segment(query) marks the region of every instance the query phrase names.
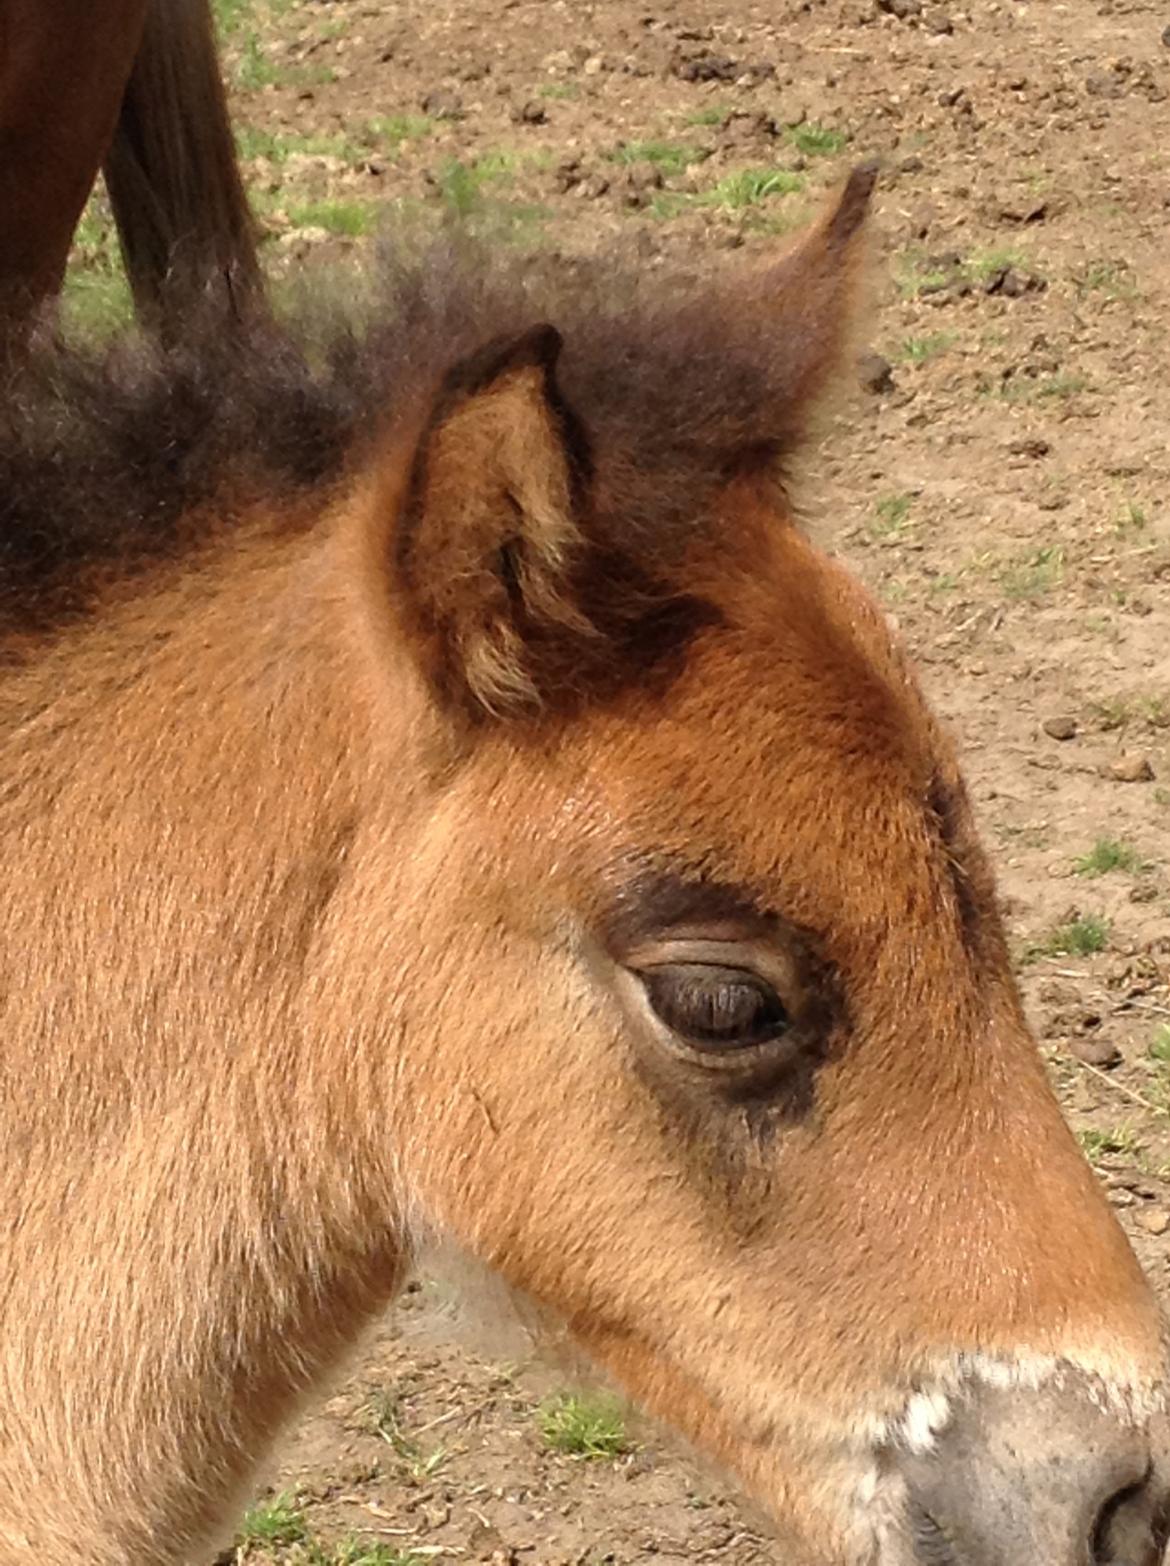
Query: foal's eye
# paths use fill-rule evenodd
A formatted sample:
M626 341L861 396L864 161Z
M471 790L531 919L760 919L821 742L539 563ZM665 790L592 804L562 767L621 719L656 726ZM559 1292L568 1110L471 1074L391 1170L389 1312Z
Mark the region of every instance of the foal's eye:
M686 962L645 968L639 973L652 1009L666 1026L695 1047L708 1051L731 1050L767 1043L785 1032L789 1024L788 1014L774 989L759 977L742 969Z

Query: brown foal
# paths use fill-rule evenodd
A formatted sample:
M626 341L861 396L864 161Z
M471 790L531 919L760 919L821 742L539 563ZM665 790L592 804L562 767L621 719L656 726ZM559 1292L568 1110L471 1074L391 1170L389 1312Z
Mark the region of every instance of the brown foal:
M819 225L766 270L703 288L616 276L524 277L445 251L390 271L386 321L313 350L229 351L215 334L165 352L126 345L102 361L47 347L18 370L0 401L0 613L3 624L0 955L0 1562L131 1566L203 1560L274 1436L400 1286L420 1234L446 1233L547 1309L639 1400L731 1470L772 1508L790 1566L1153 1566L1165 1530L1164 1343L1154 1296L1061 1115L1020 1009L989 871L953 752L872 600L794 525L788 471L849 341L872 172L859 169Z

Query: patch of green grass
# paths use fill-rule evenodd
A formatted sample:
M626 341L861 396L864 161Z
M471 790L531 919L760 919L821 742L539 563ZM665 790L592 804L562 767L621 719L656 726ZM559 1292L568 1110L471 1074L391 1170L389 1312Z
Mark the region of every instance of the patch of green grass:
M283 163L291 150L288 145L290 137L255 126L237 125L234 134L237 155L243 162L262 157L276 163Z
M99 260L110 261L117 257L117 238L111 212L105 199L95 194L86 205L74 234L73 245L74 255L88 261Z
M1070 372L1036 376L1015 375L983 387L982 394L1014 405L1064 400L1072 397L1088 389L1089 383L1085 376Z
M913 298L925 293L938 291L956 278L957 274L938 268L925 268L910 274L901 274L895 279L899 290L904 297Z
M479 189L482 183L471 166L458 158L454 158L448 163L444 163L439 175L439 192L447 206L464 219L479 200Z
M303 1512L293 1496L286 1493L256 1504L246 1512L236 1537L235 1558L241 1562L255 1557L271 1560L273 1551L290 1551L290 1555L280 1557L301 1566L421 1566L425 1558L409 1550L401 1551L381 1542L364 1540L352 1533L330 1544L314 1536Z
M1108 919L1098 915L1085 915L1055 927L1043 940L1029 949L1029 956L1085 956L1101 952L1107 945L1110 927Z
M270 86L305 87L320 85L335 80L336 74L331 66L323 64L283 64L273 60L266 51L260 33L251 23L256 5L236 3L229 11L228 31L220 34L233 42L238 38L234 75L235 85L243 91L258 91ZM290 0L269 0L268 11L278 13L286 7Z
M481 183L489 183L508 180L514 176L521 164L528 164L541 159L528 157L506 149L496 149L483 153L471 166L475 177Z
M1119 696L1103 698L1090 704L1090 709L1101 731L1112 732L1123 728L1136 716L1135 703L1129 699Z
M590 1460L615 1458L628 1450L629 1445L621 1409L615 1400L609 1397L562 1394L542 1404L539 1414L540 1431L546 1444L552 1450Z
M1138 293L1129 267L1126 262L1118 260L1096 260L1089 263L1075 275L1074 282L1078 295L1099 294L1110 300L1135 299Z
M1091 703L1089 708L1098 728L1105 732L1121 730L1134 722L1142 721L1156 728L1170 727L1170 697L1161 693L1133 693L1100 698Z
M1170 1023L1163 1023L1156 1030L1148 1050L1150 1058L1162 1065L1170 1065Z
M843 132L825 127L811 122L791 127L788 132L788 139L804 156L831 156L840 153L846 145L848 138Z
M651 193L646 211L652 217L662 220L668 220L691 208L695 203L695 198L679 192L658 190Z
M875 519L870 529L878 537L897 537L903 532L909 520L913 498L907 493L899 493L879 498L874 507Z
M127 280L120 273L101 270L71 269L67 275L61 297L61 306L66 336L90 339L106 337L130 325L134 317L133 301Z
M1074 396L1086 390L1089 383L1085 376L1073 373L1059 373L1054 375L1037 377L1028 387L1022 382L1016 382L1023 394L1023 400L1047 401L1054 400L1063 400Z
M573 82L551 82L542 85L539 89L539 96L555 101L572 100L579 96L580 88L578 84Z
M1103 951L1108 943L1110 925L1106 917L1095 915L1086 915L1058 928L1053 934L1053 950L1062 949L1070 955L1089 955Z
M1115 529L1118 534L1125 535L1145 531L1149 522L1148 514L1143 504L1129 499L1123 504L1115 521Z
M212 11L218 37L221 43L229 41L246 28L254 30L258 22L275 20L283 16L295 5L299 4L301 0L211 0Z
M727 117L730 111L729 107L725 104L714 104L687 115L685 121L686 125L709 127L720 125Z
M1114 871L1135 872L1142 868L1141 858L1133 847L1117 839L1103 838L1097 840L1087 853L1074 862L1075 874L1095 878Z
M659 141L621 143L607 155L610 161L628 165L647 161L656 166L666 175L677 175L702 157L702 150L690 144Z
M708 189L694 193L658 191L651 196L648 208L650 215L667 220L694 208L714 208L742 214L745 222L760 232L786 233L798 219L793 211L777 211L776 199L804 190L804 177L791 171L775 169L748 169L729 174Z
M513 165L508 154L491 154L470 163L457 159L448 160L438 174L438 187L444 203L458 216L466 217L479 205L485 184L503 181L512 173Z
M91 339L103 337L129 325L133 318L133 301L122 266L115 227L104 194L96 193L87 204L76 230L62 293L62 318L67 335Z
M898 258L894 269L895 281L900 294L906 298L914 298L924 293L938 290L961 277L960 270L931 266L921 255L907 254Z
M1085 1128L1077 1133L1078 1140L1087 1157L1093 1161L1105 1156L1114 1155L1135 1156L1140 1150L1140 1141L1134 1129L1126 1124L1107 1129Z
M508 242L531 243L543 224L553 216L552 209L541 203L511 203L499 203L492 216L495 229L501 238Z
M358 161L362 153L343 135L308 135L290 132L273 132L261 127L241 126L236 131L236 145L240 158L246 160L262 157L277 165L283 165L293 155L334 157L350 163Z
M306 1553L305 1566L421 1566L426 1557L407 1551L399 1551L384 1543L364 1541L351 1534L330 1546L315 1540L310 1541Z
M437 182L441 199L453 216L502 242L532 243L539 226L552 215L550 209L540 204L504 200L492 193L511 179L519 163L542 161L541 154L531 158L521 158L509 151L489 153L469 164L459 160L449 160L440 171Z
M802 191L805 183L801 175L788 170L774 169L746 169L727 175L714 186L694 197L695 203L733 210L741 210L773 199Z
M923 364L943 353L952 345L955 339L955 333L942 331L918 337L904 338L895 356L904 362L916 364Z
M436 123L430 116L422 115L401 114L386 116L376 116L366 121L361 133L361 139L366 145L397 151L404 142L424 139L434 133Z
M240 1549L289 1546L306 1540L308 1531L303 1512L292 1495L286 1492L257 1503L246 1511L237 1534L237 1544Z
M334 199L313 200L288 205L289 223L294 227L318 227L338 236L360 237L372 231L377 221L377 208L370 203L354 200Z
M1018 172L1029 190L1037 193L1041 193L1052 188L1054 181L1048 170L1042 167L1022 167Z
M256 7L256 0L212 0L212 9L218 37L222 41L229 39L244 26L251 23Z
M490 214L492 225L503 240L529 241L540 227L553 216L552 210L542 203L502 202L497 204Z
M282 72L268 57L257 32L249 31L243 39L235 69L235 82L240 89L246 91L258 91L270 85L275 85L282 79Z
M996 574L1000 587L1006 596L1014 600L1029 600L1037 598L1060 583L1064 579L1064 546L1052 545L998 563Z
M975 252L964 262L962 270L970 278L977 281L983 281L1006 268L1025 268L1028 263L1019 251L1011 248L994 248L988 250Z
M426 1453L419 1441L407 1433L403 1427L398 1403L392 1394L382 1391L372 1400L367 1410L371 1430L385 1441L415 1481L419 1482L438 1473L448 1458L447 1450L441 1445Z
M951 284L981 284L1006 267L1020 268L1029 265L1017 250L1000 248L976 252L964 260L948 266L932 264L931 258L913 250L904 253L896 262L895 277L900 293L905 297L916 297L924 293L937 291Z

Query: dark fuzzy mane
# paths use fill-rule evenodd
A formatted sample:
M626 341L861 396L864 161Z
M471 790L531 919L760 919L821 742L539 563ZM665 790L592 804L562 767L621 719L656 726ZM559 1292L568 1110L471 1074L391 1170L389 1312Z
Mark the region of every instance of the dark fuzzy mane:
M604 267L493 260L462 243L447 242L413 258L406 247L383 257L357 304L304 306L281 325L229 326L211 310L192 309L183 339L165 350L132 333L99 348L44 342L8 366L0 402L0 618L8 627L40 628L90 608L105 581L148 569L205 540L240 510L240 497L290 501L336 481L395 410L430 392L447 369L491 339L550 320L564 336L559 381L597 451L602 509L617 506L632 557L669 553L669 533L739 461L782 457L797 438L805 409L793 405L808 328L797 318L763 334L687 281L654 273L652 286Z

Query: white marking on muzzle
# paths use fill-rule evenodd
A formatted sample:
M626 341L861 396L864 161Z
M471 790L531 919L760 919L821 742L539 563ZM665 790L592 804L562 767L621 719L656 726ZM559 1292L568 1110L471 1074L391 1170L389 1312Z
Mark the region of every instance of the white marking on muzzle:
M895 1440L915 1454L924 1454L932 1449L937 1435L950 1420L953 1401L949 1392L937 1388L926 1392L918 1392L912 1395L894 1433Z
M1105 1375L1100 1367L1081 1361L1044 1355L1027 1355L1010 1358L960 1352L936 1368L931 1384L912 1393L899 1417L886 1421L876 1444L883 1446L900 1446L919 1456L930 1451L967 1391L981 1385L1000 1390L1034 1391L1075 1379L1079 1389L1099 1408L1128 1424L1143 1424L1166 1409L1166 1393L1138 1375L1120 1376L1115 1366Z

